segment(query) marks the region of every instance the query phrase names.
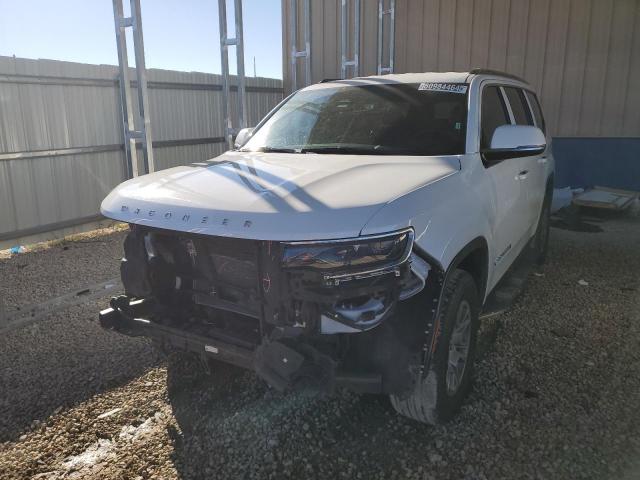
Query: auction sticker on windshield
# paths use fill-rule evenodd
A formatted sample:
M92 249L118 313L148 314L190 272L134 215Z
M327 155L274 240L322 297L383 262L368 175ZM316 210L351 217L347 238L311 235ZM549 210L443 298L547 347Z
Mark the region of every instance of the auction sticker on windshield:
M467 91L467 85L463 84L449 83L424 82L419 84L418 90L423 91L430 91L443 92L465 94Z

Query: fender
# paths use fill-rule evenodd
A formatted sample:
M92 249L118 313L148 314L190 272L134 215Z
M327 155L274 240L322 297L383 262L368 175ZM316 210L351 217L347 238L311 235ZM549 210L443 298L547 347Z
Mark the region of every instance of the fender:
M469 254L479 249L487 250L487 242L485 238L479 236L470 241L458 252L445 270L439 262L418 247L414 247L417 253L430 263L433 267L433 273L429 287L433 290L429 296L432 302L437 302L436 306L432 310L432 315L427 323L425 331L425 342L423 348L423 356L420 371L421 378L424 378L425 372L428 372L431 361L438 346L441 330L440 322L436 321L439 317L444 287L452 272L467 258ZM482 284L478 286L478 292L482 294L479 298L484 298L487 281L488 271L488 263L482 266L480 274Z
M469 254L479 249L484 250L487 254L487 262L484 262L479 273L479 278L474 278L476 281L479 280L477 286L479 297L482 301L480 302L484 304L484 299L486 295L486 289L488 277L488 242L484 237L478 236L472 240L457 253L446 270L445 278L445 282L451 272L456 269Z
M453 262L456 256L478 238L484 238L486 245L492 246L492 207L491 200L483 193L491 189L478 156L474 155L466 155L461 160L468 168L404 195L392 201L373 215L362 230L360 235L370 235L412 227L416 233L414 246L435 259L443 270L447 270ZM496 254L489 248L489 258Z

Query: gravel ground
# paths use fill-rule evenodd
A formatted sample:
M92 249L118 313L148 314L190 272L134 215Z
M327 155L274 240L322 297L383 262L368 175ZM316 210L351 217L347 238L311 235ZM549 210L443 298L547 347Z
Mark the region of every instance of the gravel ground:
M477 368L476 387L459 416L446 426L428 427L397 416L385 398L344 393L331 398L273 393L250 373L216 364L213 377L203 380L175 374L144 339L131 339L99 329L95 317L104 300L72 308L33 325L0 336L0 478L78 479L153 478L262 478L462 479L537 478L640 479L640 322L640 220L620 219L603 223L604 232L591 234L552 230L549 262L531 277L525 293L509 312L484 321L481 332L482 348ZM24 291L51 293L48 282L77 286L115 276L121 233L104 237L92 247L69 244L73 257L60 268L60 246L0 261L1 292L17 303L28 297Z
M0 296L7 308L23 306L41 302L76 289L111 279L119 275L119 261L122 256L122 243L126 232L119 226L76 235L70 239L28 247L27 252L6 259L6 251L0 253Z

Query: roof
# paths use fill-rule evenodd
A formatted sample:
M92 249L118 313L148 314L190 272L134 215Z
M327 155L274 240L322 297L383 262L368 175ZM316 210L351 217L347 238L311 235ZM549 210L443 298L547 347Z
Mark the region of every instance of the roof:
M316 86L322 88L321 85L328 85L333 83L337 83L353 85L360 85L386 83L420 83L425 82L448 83L468 83L471 76L485 76L495 78L505 78L522 82L526 84L526 81L514 75L494 70L484 69L476 69L466 72L432 72L414 73L392 74L373 76L351 78L342 80L338 79L326 79Z
M485 75L495 77L502 77L510 79L519 81L525 83L529 83L522 78L515 75L509 73L496 70L476 68L469 72L470 75Z

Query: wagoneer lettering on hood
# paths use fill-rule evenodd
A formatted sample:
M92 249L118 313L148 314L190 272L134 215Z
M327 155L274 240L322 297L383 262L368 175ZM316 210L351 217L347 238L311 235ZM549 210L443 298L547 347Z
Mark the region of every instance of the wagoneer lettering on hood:
M125 222L187 232L263 240L299 240L357 237L368 219L383 206L406 193L455 173L461 168L458 157L385 156L294 154L228 152L209 162L172 168L124 182L106 197L101 208L103 215Z

